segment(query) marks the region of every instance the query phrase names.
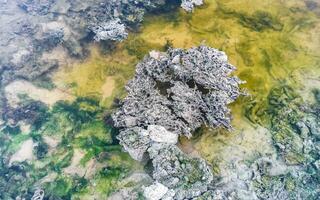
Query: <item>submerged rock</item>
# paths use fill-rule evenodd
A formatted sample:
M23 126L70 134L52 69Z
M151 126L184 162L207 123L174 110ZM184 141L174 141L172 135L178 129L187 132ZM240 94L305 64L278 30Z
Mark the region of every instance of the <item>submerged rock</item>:
M319 141L318 133L320 132L319 120L320 114L316 111L319 106L319 101L313 105L309 105L303 102L301 97L297 94L293 88L283 84L272 89L268 98L270 107L267 109L271 119L271 124L270 128L273 141L278 151L273 155L278 159L263 158L257 159L251 167L255 175L250 184L252 185L256 195L260 199L319 199L320 192L319 181Z
M44 198L44 194L45 194L43 190L41 189L37 189L31 199L32 200L42 200Z

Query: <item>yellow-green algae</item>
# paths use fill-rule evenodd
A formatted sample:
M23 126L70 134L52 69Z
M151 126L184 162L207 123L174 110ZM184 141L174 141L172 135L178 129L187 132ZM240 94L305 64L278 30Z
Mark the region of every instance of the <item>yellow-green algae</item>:
M131 56L125 51L115 51L104 55L97 45L92 45L90 48L90 54L85 60L71 64L71 66L65 66L54 75L54 80L58 87L67 87L75 96L82 97L87 97L96 99L100 99L100 104L110 106L113 98L124 96L124 85L134 72L134 66L137 62L137 58ZM112 85L105 82L107 81L112 81ZM105 91L109 96L104 95ZM107 87L114 87L112 88L105 88Z

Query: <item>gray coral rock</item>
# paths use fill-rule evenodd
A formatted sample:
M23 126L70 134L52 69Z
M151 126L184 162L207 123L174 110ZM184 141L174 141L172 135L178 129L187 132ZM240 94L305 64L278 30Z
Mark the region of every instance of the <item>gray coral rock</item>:
M142 161L146 159L146 154L145 154L150 145L150 139L149 139L147 131L142 128L138 127L127 129L126 129L120 132L120 133L117 138L120 140L120 144L123 146L124 150L128 152L134 160Z
M185 51L181 49L171 49L167 52L145 57L143 61L137 65L136 74L134 78L129 82L126 88L128 91L128 96L124 99L122 108L114 114L115 126L122 128L127 128L137 126L159 125L164 127L169 131L178 134L183 134L190 137L192 132L204 124L211 127L220 127L231 128L230 121L230 111L227 106L237 98L241 93L238 86L243 82L236 77L230 75L231 72L235 70L235 67L228 63L226 55L222 52L215 49L204 46L200 46Z
M192 136L192 132L203 125L211 127L224 127L230 129L230 111L227 106L242 94L238 86L243 82L230 74L236 68L229 63L226 54L206 45L186 50L180 49L170 49L164 53L152 51L144 60L137 65L135 77L125 86L129 94L123 101L120 109L113 114L113 119L116 127L120 129L119 139L122 146L135 159L141 161L149 158L152 162L154 184L146 188L144 195L150 199L193 199L204 195L212 198L215 193L212 189L214 178L207 163L202 158L192 158L185 154L176 146L178 135ZM153 194L152 188L159 187L166 188L167 192L160 197Z

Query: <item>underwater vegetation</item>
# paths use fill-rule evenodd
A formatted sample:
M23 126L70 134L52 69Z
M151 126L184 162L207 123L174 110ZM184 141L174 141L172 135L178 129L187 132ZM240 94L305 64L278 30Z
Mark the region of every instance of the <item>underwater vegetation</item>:
M87 193L92 184L97 184L97 193L101 195L100 197L108 195L117 188L115 182L129 173L136 166L129 156L122 152L120 147L113 138L118 133L104 122L105 118L104 108L100 106L98 100L87 98L78 98L73 102L59 101L52 108L36 107L32 107L33 116L42 116L37 118L33 117L32 125L30 129L30 133L22 133L18 125L14 127L7 126L2 129L0 133L2 140L1 148L0 193L0 199L16 199L17 194L22 198L30 199L36 188L42 188L45 192L46 199L70 199ZM20 148L23 141L28 141L30 138L33 142L34 146L33 151L35 156L32 160L8 163L12 154ZM22 104L19 110L24 111L30 111L30 106L40 102L29 101ZM14 115L20 119L24 119L24 112L20 112ZM80 156L78 163L73 164L75 156ZM79 165L72 170L65 170L72 165ZM90 162L96 165L96 169L90 168ZM93 170L87 175L86 168Z
M268 12L259 10L255 11L252 15L249 15L245 13L237 12L237 11L226 8L221 4L218 3L218 7L217 11L223 13L226 17L227 18L236 18L241 25L254 31L259 31L257 32L263 31L269 29L276 31L281 31L283 28L283 24L281 24L280 20Z

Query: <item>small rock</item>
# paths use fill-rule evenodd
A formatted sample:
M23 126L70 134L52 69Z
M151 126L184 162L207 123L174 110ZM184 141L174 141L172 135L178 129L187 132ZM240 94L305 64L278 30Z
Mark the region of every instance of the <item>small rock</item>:
M149 55L150 57L155 59L158 60L160 59L160 52L156 51L152 50L154 51L149 52Z
M178 140L178 135L174 133L167 131L164 127L156 125L149 125L148 128L150 139L156 142L172 144L176 144Z
M155 182L155 183L145 188L144 189L144 197L148 200L159 200L168 192L168 188L162 184L157 182Z

